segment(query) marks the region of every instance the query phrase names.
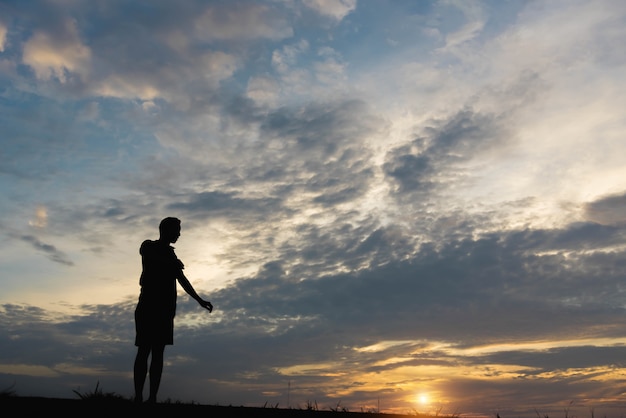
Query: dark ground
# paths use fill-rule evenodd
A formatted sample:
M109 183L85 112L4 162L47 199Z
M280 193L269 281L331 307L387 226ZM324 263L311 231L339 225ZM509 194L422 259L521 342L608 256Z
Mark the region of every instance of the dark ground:
M128 400L72 399L62 399L35 397L5 396L0 398L0 412L2 416L35 418L40 417L52 418L58 416L73 418L78 417L90 418L95 417L120 418L162 416L181 418L187 417L220 418L242 417L259 418L325 418L329 416L352 418L430 418L425 415L405 415L363 412L344 412L317 410L247 407L202 405L198 404L166 403L160 403L152 405L144 404L136 404Z

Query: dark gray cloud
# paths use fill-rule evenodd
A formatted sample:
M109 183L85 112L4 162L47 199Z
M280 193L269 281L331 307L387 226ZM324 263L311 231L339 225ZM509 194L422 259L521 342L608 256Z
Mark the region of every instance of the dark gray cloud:
M395 149L389 151L386 162L383 166L383 170L397 188L396 192L399 197L412 192L429 192L436 188L463 181L467 175L460 164L471 160L476 156L486 153L499 143L506 141L505 130L503 125L502 116L477 112L470 108L461 110L446 120L435 120L428 122L419 135L412 141Z
M626 194L618 194L614 195L602 197L594 201L586 203L583 208L585 218L591 221L606 225L620 225L626 223Z
M533 235L512 234L499 236L494 235L476 240L453 241L437 250L424 246L407 262L391 261L353 274L306 277L306 268L293 267L299 276L291 277L282 274L269 278L260 277L239 282L218 297L229 304L234 300L245 305L254 317L292 315L296 312L280 311L289 307L283 301L294 300L300 314L318 319L322 328L326 325L348 329L382 339L396 339L417 338L413 330L419 330L424 338L445 338L445 332L469 342L493 338L550 335L554 333L576 333L580 327L602 321L602 315L610 323L614 323L616 314L621 312L619 278L626 274L624 270L614 270L610 280L604 274L604 265L614 265L621 255L573 254L568 246L543 246L544 241L532 245ZM380 246L369 251L386 252L388 247L397 248L397 243L390 244L380 241ZM563 231L544 231L546 240L560 236ZM314 258L332 257L318 252ZM384 307L394 307L387 316ZM320 241L319 237L312 240L318 248ZM350 250L340 254L350 258ZM372 241L382 233L374 232ZM594 238L579 237L580 242ZM410 325L402 318L410 318ZM254 308L261 301L257 312Z
M369 108L366 103L356 100L343 100L338 102L312 103L303 107L278 109L260 120L260 139L251 150L256 159L251 160L245 178L252 180L258 179L271 180L280 183L289 181L293 192L309 192L318 194L318 203L324 203L328 198L333 202L342 194L348 197L353 197L365 188L372 175L371 152L366 143L367 138L380 130L382 122Z
M185 194L187 201L172 203L165 205L167 209L176 213L187 215L193 218L202 217L206 218L221 217L227 217L235 223L241 217L247 218L246 222L256 222L269 216L281 209L281 200L274 198L265 198L261 199L237 197L234 193L229 193L217 191L194 194Z
M528 376L538 375L547 371L558 370L565 371L569 369L579 369L603 367L607 366L619 368L623 367L626 351L626 347L621 346L605 347L582 346L580 347L571 347L557 348L542 350L533 350L514 352L508 351L504 351L493 354L482 356L476 359L477 363L481 362L485 364L508 364L529 367L533 369L527 372Z
M65 265L69 266L73 266L75 264L68 257L65 253L54 246L54 245L43 242L38 238L32 235L23 235L19 237L22 241L29 243L32 247L41 252L45 254L51 261Z

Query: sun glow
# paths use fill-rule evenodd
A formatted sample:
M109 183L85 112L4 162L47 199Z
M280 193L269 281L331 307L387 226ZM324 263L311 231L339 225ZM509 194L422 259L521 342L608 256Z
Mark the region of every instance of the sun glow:
M424 393L421 393L417 395L417 401L420 405L424 406L428 405L430 400L428 394Z

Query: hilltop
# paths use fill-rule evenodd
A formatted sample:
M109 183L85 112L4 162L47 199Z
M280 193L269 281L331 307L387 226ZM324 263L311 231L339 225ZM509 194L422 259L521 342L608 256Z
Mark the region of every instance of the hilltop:
M330 415L348 418L432 418L428 415L416 414L406 415L369 412L359 412L324 410L308 409L294 409L267 407L224 406L176 403L136 404L130 400L120 399L68 399L37 397L3 396L0 401L3 410L10 411L15 416L32 418L56 416L58 414L65 417L109 417L134 415L138 417L146 415L186 417L199 416L215 418L247 417L254 418L281 418L296 417L323 418Z

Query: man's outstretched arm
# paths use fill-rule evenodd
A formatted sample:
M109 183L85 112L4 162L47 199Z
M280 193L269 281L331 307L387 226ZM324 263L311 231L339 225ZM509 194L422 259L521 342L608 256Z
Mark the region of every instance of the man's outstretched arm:
M208 301L202 299L197 293L191 284L182 271L180 271L178 278L179 283L180 283L184 290L204 308L211 312L213 308L212 304Z

